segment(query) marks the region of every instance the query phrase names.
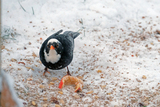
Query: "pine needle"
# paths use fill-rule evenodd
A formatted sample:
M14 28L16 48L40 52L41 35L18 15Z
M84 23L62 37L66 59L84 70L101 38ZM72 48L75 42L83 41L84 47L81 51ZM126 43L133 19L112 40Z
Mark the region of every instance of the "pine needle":
M18 1L22 9L26 12L27 12L20 3L19 0Z
M34 16L34 10L32 6L32 11Z

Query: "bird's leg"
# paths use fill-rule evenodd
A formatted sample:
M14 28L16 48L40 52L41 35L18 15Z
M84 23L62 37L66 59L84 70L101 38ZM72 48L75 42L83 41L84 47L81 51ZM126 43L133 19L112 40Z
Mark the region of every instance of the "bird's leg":
M50 72L49 72L47 67L45 67L43 75L45 75L46 72L50 74Z
M70 75L71 76L70 72L67 65L67 75Z

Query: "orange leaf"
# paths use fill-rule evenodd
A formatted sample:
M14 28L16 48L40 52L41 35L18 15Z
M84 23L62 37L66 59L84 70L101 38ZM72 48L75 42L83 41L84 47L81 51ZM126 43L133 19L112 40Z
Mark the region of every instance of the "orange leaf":
M62 89L64 85L75 85L75 92L80 91L78 90L82 90L83 85L83 81L80 79L79 78L68 75L67 75L63 77L60 82L59 87L61 89Z
M23 62L18 62L18 64L24 64L25 66L25 63Z

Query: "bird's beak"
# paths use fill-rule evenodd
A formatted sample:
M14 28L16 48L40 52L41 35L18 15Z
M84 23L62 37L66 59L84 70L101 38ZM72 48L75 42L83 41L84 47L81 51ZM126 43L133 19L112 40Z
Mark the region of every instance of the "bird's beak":
M54 50L55 49L51 44L50 49L50 50Z

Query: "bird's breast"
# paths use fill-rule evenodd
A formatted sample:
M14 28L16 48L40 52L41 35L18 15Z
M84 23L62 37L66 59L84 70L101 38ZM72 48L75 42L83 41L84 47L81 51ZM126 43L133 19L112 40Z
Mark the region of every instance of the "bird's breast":
M54 50L50 50L49 53L46 53L46 51L44 51L44 54L46 62L48 62L49 64L49 62L53 64L59 61L61 57L61 55L60 54L56 54L58 53Z

